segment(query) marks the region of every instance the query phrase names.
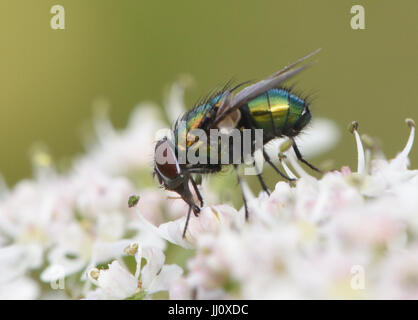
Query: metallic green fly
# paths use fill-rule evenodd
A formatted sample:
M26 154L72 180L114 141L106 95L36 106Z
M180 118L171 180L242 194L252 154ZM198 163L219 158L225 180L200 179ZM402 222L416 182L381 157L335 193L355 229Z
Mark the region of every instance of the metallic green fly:
M264 149L264 145L270 141L284 136L289 138L296 155L299 160L314 170L320 171L304 159L293 138L298 135L311 120L311 115L308 101L292 93L292 90L283 87L282 83L307 68L311 64L299 65L304 61L317 53L318 49L275 73L265 79L246 87L234 95L235 91L245 83L236 86L232 88L228 85L219 91L212 94L181 117L174 127L172 139L166 137L156 142L154 173L157 177L159 182L164 188L177 192L189 206L183 236L185 236L190 215L192 210L197 217L204 202L195 181L197 175L217 173L222 170L226 163L208 161L201 163L192 163L186 159L179 162L181 152L196 151L198 145L201 153L206 149L208 158L214 145L221 143L218 135L215 141L206 141L206 148L201 150L202 140L193 135L194 130L198 129L208 134L214 129L221 131L226 128L236 129L243 134L245 130L250 131L262 130L262 145L258 148L253 134L251 137L251 147L249 152L252 156L257 149L261 149L265 161L279 174L288 181L292 180L275 166ZM248 220L248 207L243 191L242 180L237 170L238 162L232 160L225 165L232 164L237 174L237 179L241 188L246 216ZM261 173L256 173L263 189L269 193ZM240 152L240 163L244 163L245 153ZM191 186L196 194L199 204L193 199ZM183 138L185 143L178 143Z

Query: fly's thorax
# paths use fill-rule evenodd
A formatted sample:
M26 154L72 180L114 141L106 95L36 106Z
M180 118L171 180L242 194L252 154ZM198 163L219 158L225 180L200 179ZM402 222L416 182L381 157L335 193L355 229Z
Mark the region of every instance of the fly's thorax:
M236 129L239 122L241 118L241 113L239 109L237 109L228 115L218 124L217 128L219 129L221 133L225 134L229 134L233 129Z

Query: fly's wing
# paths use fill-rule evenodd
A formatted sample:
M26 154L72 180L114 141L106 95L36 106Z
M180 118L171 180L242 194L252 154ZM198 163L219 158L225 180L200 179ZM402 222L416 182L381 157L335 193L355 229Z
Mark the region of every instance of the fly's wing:
M316 50L303 57L299 59L295 62L287 66L275 73L269 76L267 79L271 79L291 69L302 62L308 59L319 52L320 50L321 52L321 48L320 48Z
M223 102L225 102L218 110L215 121L213 123L213 127L216 127L226 116L246 103L256 97L273 88L277 87L281 83L287 80L298 73L310 66L312 63L297 67L296 66L307 59L319 52L322 49L318 49L313 52L301 58L295 62L287 66L275 73L271 75L267 78L245 88L235 95L235 97L231 99L227 99Z

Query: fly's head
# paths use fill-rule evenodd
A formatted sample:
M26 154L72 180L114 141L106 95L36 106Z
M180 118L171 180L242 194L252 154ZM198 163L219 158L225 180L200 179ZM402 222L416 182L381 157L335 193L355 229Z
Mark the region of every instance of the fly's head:
M200 212L200 208L194 203L192 195L189 188L189 174L183 173L178 160L173 143L165 137L156 143L154 159L154 176L156 176L161 186L168 190L177 192L181 197L192 209L196 215Z
M154 162L154 176L156 176L161 186L168 190L177 191L181 188L185 181L185 177L181 170L175 151L174 145L165 137L157 142L155 147Z

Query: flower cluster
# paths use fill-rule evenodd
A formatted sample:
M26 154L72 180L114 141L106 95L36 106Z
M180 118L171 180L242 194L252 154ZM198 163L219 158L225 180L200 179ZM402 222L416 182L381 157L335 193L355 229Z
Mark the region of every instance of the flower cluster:
M155 292L167 289L170 277L162 280L162 270L172 271L174 278L179 274L179 270L163 264L166 242L143 226L135 210L128 208L128 198L134 194L140 195L139 209L144 217L157 224L179 215L185 209L180 200L167 201L165 193L154 186L150 172L155 132L164 125L158 112L159 108L151 104L143 104L135 108L127 128L121 131L114 130L107 117L97 116L95 126L97 137L96 141L88 145L88 152L75 159L70 169L62 174L56 169L49 154L42 149L37 150L33 155L35 178L21 181L12 189L0 188L0 299L99 298L127 298L134 293L136 297L145 297ZM129 265L134 265L125 249L134 243L140 244L135 257L139 265L142 257L146 264L145 268L136 267L138 275L130 277L136 281L129 283L125 278ZM180 104L182 89L176 84L170 95L170 104ZM95 280L91 275L91 270L100 269ZM117 288L122 292L112 292ZM131 290L135 283L135 290Z
M269 197L264 192L255 198L247 187L250 211L250 223L245 223L243 210L236 212L230 206L216 206L203 212L200 221L191 226L187 237L182 245L193 243L197 251L195 257L188 261L188 274L177 281L170 290L171 298L189 299L193 297L200 299L268 299L295 298L299 299L356 298L390 299L409 298L418 299L418 198L418 170L407 170L409 162L408 157L414 139L415 125L412 120L406 120L411 129L409 139L403 151L390 161L380 158L374 158L371 154L381 154L366 135L363 140L369 142L365 151L355 123L352 128L358 145L358 172L353 172L347 167L327 173L319 180L309 175L298 165L293 156L288 156L288 163L293 166L293 171L284 163L289 173L300 176L293 187L284 182L279 182ZM171 230L176 230L174 224L183 225L182 219L159 226L159 232L174 240L173 235L166 232L168 224Z
M219 191L205 177L201 186L206 203L199 216L191 218L185 238L183 232L188 207L176 194L157 188L151 177L153 150L159 129L165 126L157 107L151 104L141 104L135 110L126 129L117 132L106 117L98 116L95 124L97 139L88 145L88 151L73 162L69 170L60 172L44 149L34 153L34 178L21 181L12 189L0 187L0 299L37 299L148 299L155 298L190 299L239 298L249 299L308 298L418 298L418 200L416 196L418 189L417 171L408 169L408 156L412 147L415 131L414 122L408 120L411 131L406 147L393 160L387 160L371 138L359 135L357 123L350 126L358 146L358 169L353 173L348 167L326 173L319 179L308 174L298 163L287 142L279 139L267 146L272 159L276 158L288 175L297 179L294 183L278 182L270 196L262 192L256 197L244 182L244 189L250 212L250 221L245 221L244 209L237 210L228 203L220 204ZM317 119L298 142L303 154L308 157L327 150L336 143L339 134L329 120ZM171 122L184 110L183 100L184 82L174 83L165 104L167 116Z

